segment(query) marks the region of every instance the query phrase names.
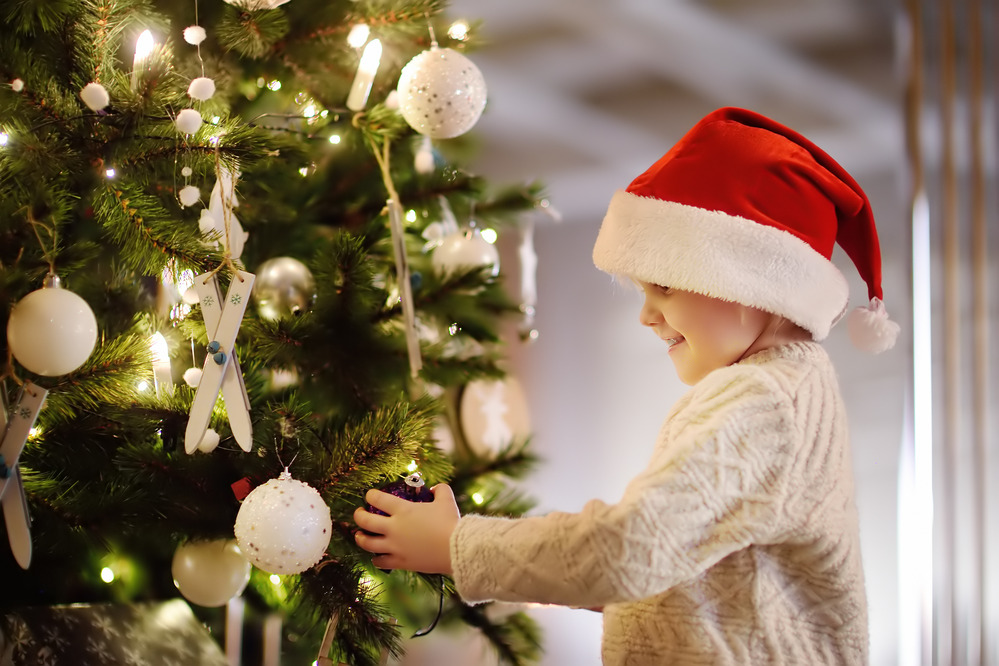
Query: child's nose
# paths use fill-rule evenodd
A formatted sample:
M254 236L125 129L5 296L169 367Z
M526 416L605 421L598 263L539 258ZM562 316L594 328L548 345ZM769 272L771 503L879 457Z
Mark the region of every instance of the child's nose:
M653 326L663 322L662 313L651 305L648 298L646 298L640 311L639 316L640 323L645 326Z

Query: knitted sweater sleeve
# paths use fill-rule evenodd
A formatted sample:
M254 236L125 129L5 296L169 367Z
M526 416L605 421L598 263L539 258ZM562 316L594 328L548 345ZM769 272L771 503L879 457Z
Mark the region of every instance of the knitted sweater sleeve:
M544 516L510 519L466 515L460 520L450 544L455 583L462 598L473 603L491 599L579 606L594 606L649 597L695 577L725 557L753 543L775 542L795 521L784 513L796 438L791 400L761 373L735 366L710 374L680 402L664 425L649 467L629 484L617 505L592 500L578 514L555 512Z

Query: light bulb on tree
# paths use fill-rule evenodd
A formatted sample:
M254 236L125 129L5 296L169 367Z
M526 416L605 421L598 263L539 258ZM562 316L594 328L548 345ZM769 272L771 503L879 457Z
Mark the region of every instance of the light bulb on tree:
M133 57L133 67L131 77L131 84L133 89L135 88L138 80L139 74L145 61L148 59L155 46L155 42L150 30L144 30L137 39Z
M375 76L379 67L382 53L382 44L377 38L367 43L361 56L357 72L346 101L347 108L356 112L365 108Z

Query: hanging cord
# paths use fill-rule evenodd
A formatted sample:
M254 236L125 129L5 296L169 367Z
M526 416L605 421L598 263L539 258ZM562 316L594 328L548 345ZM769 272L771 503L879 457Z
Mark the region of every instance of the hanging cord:
M416 325L415 308L413 300L409 269L407 260L402 222L402 207L390 171L391 142L388 136L382 137L382 145L379 146L373 134L369 132L364 132L365 137L379 167L388 196L387 205L389 216L399 292L403 315L411 377L415 379L422 368L422 361ZM364 115L362 111L353 117L352 125L361 130L360 121Z
M204 281L205 285L213 275L219 272L222 268L227 267L240 282L244 281L237 266L232 260L231 245L231 227L232 205L235 195L235 174L229 172L229 192L224 191L225 186L222 176L222 168L219 149L216 145L215 154L215 168L216 178L220 185L220 196L222 205L224 230L225 253L219 265L211 271L205 275Z

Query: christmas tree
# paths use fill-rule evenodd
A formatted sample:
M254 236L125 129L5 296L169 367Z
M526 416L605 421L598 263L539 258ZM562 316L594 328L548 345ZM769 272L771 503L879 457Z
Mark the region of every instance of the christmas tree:
M470 129L485 106L485 83L468 57L469 25L450 22L438 0L159 0L5 0L0 6L0 316L3 334L3 512L13 548L0 548L3 609L80 602L128 602L184 595L204 622L218 624L227 600L242 593L251 617L281 614L287 651L354 664L376 664L385 650L399 652L401 633L436 621L465 623L481 630L505 663L527 663L537 654L537 630L521 612L496 619L487 607L464 607L447 579L377 571L353 542L351 515L368 489L409 477L415 483L451 482L464 511L517 516L530 506L508 483L532 464L523 433L503 431L491 450L470 445L458 412L466 387L503 378L504 324L526 309L504 289L491 233L516 234L522 215L540 202L538 187L493 188L461 168Z

